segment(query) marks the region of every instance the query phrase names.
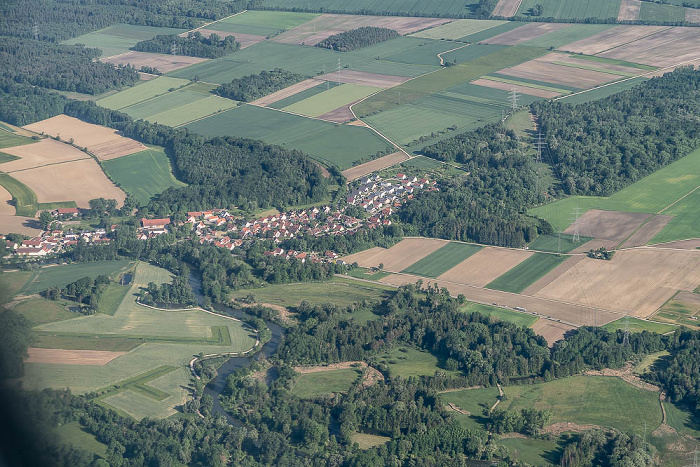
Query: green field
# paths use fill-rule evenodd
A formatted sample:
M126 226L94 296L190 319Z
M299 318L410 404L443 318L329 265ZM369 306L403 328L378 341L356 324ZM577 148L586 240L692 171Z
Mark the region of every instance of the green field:
M114 315L114 314L130 289L130 286L126 285L121 285L116 282L111 282L103 291L99 299L97 312L109 315Z
M168 92L161 95L120 109L122 112L126 113L135 120L144 119L148 119L155 122L159 120L149 118L153 115L166 113L172 111L179 112L177 109L182 106L203 100L208 96L199 92L194 92L189 90L189 86L178 89L172 92Z
M37 141L33 139L28 137L18 135L4 129L0 128L0 148L5 148L18 146L33 143Z
M417 169L421 170L428 169L432 169L444 166L444 164L434 159L423 156L417 156L401 164L401 168L412 169Z
M463 46L457 49L442 55L444 62L458 63L468 62L502 49L508 48L510 46L491 44L472 44L467 46Z
M22 271L18 271L16 272L4 272L0 273L0 304L6 303L12 300L12 298L26 283L32 275L32 272Z
M537 251L557 253L567 253L593 239L590 237L580 237L580 241L576 242L573 242L573 236L569 234L555 234L551 235L540 235L533 242L528 245L528 249Z
M461 45L446 41L438 41L426 39L414 38L408 38L416 42L417 47L382 57L385 60L402 63L427 66L440 66L438 54L445 52Z
M308 13L283 12L275 11L247 11L208 25L207 29L215 30L225 32L252 34L265 36L274 35L284 30L290 29L307 22L319 16L318 14Z
M515 22L508 22L482 31L469 34L459 39L460 42L477 43L515 29L524 25L522 22L513 21Z
M674 300L670 300L661 307L654 316L654 319L674 324L681 325L696 329L700 326L700 320L698 319L698 314L700 314L700 306L695 305L695 306Z
M690 154L644 178L609 197L596 197L574 196L530 210L529 213L545 219L557 230L563 230L571 223L571 214L577 206L584 212L589 209L597 209L619 211L657 213L676 216L650 243L656 243L696 237L700 236L700 211L695 208L698 204L700 189L688 195L693 190L700 185L700 148ZM666 208L687 195L684 199L667 209Z
M483 411L491 408L497 400L499 393L497 387L489 387L467 390L446 392L441 394L443 402L454 404L461 410L469 412L469 415L464 414L454 413L457 420L465 427L471 429L484 429L484 425L486 420L483 416Z
M580 92L573 95L562 97L561 102L574 105L589 102L595 100L604 98L609 96L632 88L646 81L649 78L639 77L629 79L587 91Z
M369 449L383 444L391 440L391 438L384 436L362 433L354 433L351 437L351 443L357 443L360 449Z
M524 42L523 45L534 47L558 47L581 40L611 28L614 25L606 24L576 24L563 28Z
M289 10L331 11L341 13L384 14L420 16L443 16L456 17L473 13L474 5L463 2L455 2L451 0L424 0L417 3L413 0L398 0L390 2L379 0L356 0L349 2L342 0L263 0L262 7Z
M388 365L390 376L394 377L399 376L403 378L422 376L433 376L437 370L450 375L455 375L459 374L458 372L446 370L440 367L438 360L435 356L428 352L408 347L395 348L388 352L378 355L376 359L378 363L382 363Z
M37 198L35 193L28 187L6 173L0 172L0 185L4 187L12 196L13 201L16 213L17 216L34 217L37 210Z
M639 319L637 318L632 317L628 318L622 318L604 325L603 328L613 332L619 329L625 330L628 326L629 331L633 333L638 332L647 331L662 334L674 331L677 327L673 325Z
M14 306L13 310L28 319L32 326L74 318L81 315L67 310L69 303L63 300L59 301L53 301L40 298L42 299L34 299L23 301Z
M302 374L296 381L291 393L301 398L310 398L335 393L347 392L351 385L357 381L361 376L362 372L358 369L337 369L312 373Z
M584 1L576 0L523 0L516 15L521 16L527 16L529 10L538 4L542 5L544 9L541 18L546 18L551 17L557 19L566 19L564 20L577 19L582 20L587 18L606 19L612 18L616 21L619 13L620 5L619 0L588 0Z
M514 293L520 293L557 266L566 260L568 256L558 256L553 254L543 253L536 253L531 256L490 283L485 286L487 288Z
M167 111L148 116L146 120L156 123L176 127L189 123L232 108L237 105L235 101L217 96L212 95L191 103L183 105Z
M400 272L433 278L436 278L453 267L457 265L475 253L481 250L482 246L455 242L451 242L406 268Z
M63 443L69 444L75 447L89 452L103 458L107 458L107 445L100 442L91 434L81 426L77 420L72 422L64 423L55 428L54 431Z
M700 438L700 425L697 419L693 415L691 409L678 406L665 400L663 404L666 411L668 425L676 429L679 433L688 435L696 438Z
M536 316L520 312L509 310L503 308L470 302L460 308L460 311L468 313L478 312L480 314L491 317L499 321L510 322L523 327L530 327L536 323L539 318Z
M486 20L461 19L442 25L414 33L409 37L417 37L431 39L442 39L455 40L465 36L477 33L488 29L497 26L507 23L506 21Z
M640 21L664 22L673 23L681 23L685 21L685 8L680 6L659 4L643 1L641 5L639 16Z
M175 179L171 172L170 160L162 149L153 148L135 154L109 160L102 162L102 167L112 180L121 188L128 193L134 196L140 205L145 205L152 197L170 187L181 187L186 185Z
M176 35L186 31L183 29L143 26L122 24L117 24L112 26L76 37L62 42L64 45L84 44L88 47L101 49L103 58L128 52L130 48L140 41L150 39L158 35Z
M267 107L277 109L281 109L311 97L319 94L330 89L330 83L326 82L300 92L288 97L267 105Z
M561 444L559 440L524 438L511 438L501 439L497 444L507 448L509 455L521 462L527 463L528 465L547 466L557 466L562 453Z
M146 100L168 93L170 89L174 90L188 84L187 80L173 78L169 77L161 76L152 80L138 83L134 86L126 89L120 92L101 99L97 101L98 105L115 110L120 110Z
M349 271L348 274L349 276L361 279L376 281L381 279L390 275L391 273L383 271L373 272L365 268L359 267Z
M291 112L309 116L316 117L335 109L351 103L368 96L382 89L378 88L353 84L341 84L343 85L333 87L328 90L312 96L283 108L285 110Z
M120 260L116 261L101 261L44 267L36 271L32 275L19 292L23 295L35 294L54 286L62 287L83 277L96 277L99 275L111 275L119 271L126 269L131 262L128 260Z

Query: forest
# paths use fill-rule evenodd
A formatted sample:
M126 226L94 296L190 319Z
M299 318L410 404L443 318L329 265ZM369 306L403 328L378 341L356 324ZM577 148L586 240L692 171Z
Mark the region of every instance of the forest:
M234 79L230 83L225 83L217 87L213 92L223 97L238 101L249 102L257 99L297 83L304 80L306 76L277 68L271 71L263 71L257 74L248 75Z
M316 46L342 52L347 52L389 40L400 36L396 31L388 28L372 27L368 26L332 35L317 43Z
M64 287L51 287L40 294L50 300L57 300L64 298L79 303L82 314L93 314L97 309L100 297L106 285L110 283L110 278L104 275L100 275L95 278L88 277L84 277L68 284ZM81 306L86 304L86 307Z
M207 38L198 31L191 32L185 37L174 35L158 35L149 40L140 41L131 48L131 50L143 52L167 54L173 53L180 55L214 59L228 55L240 49L240 43L236 41L234 36L227 36L223 39L213 33Z

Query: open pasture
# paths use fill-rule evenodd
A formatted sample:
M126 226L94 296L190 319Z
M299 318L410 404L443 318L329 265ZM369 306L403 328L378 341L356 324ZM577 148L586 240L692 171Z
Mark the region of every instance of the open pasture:
M125 352L98 351L90 350L73 350L57 349L35 348L28 348L29 357L26 361L30 363L69 364L70 365L97 365L102 366L106 364L125 353Z
M54 136L58 136L63 140L67 141L72 139L76 146L85 147L100 160L106 160L134 153L146 149L144 145L132 139L121 136L116 130L82 121L76 118L61 114L57 116L25 126L29 130Z
M154 67L162 73L166 73L195 64L209 60L205 58L176 55L130 51L125 53L102 59L103 62L110 63L117 65L125 65L129 64L138 70L144 66Z
M403 152L399 151L373 160L369 162L352 167L343 171L342 174L348 181L352 181L377 171L394 165L402 161L408 160L408 156Z
M411 37L418 37L428 39L434 39L439 40L441 39L454 40L492 28L506 23L506 21L492 20L457 19L445 24L420 31L412 34Z
M558 48L561 50L588 55L594 55L627 44L668 29L666 26L636 26L618 25L595 34L587 38L576 40Z
M438 277L438 279L482 287L499 277L530 257L532 253L522 250L493 247L485 247L459 264L448 270Z
M581 235L598 239L603 239L617 241L622 241L630 235L644 222L650 217L650 214L630 212L604 211L592 209L588 211L575 222L565 229L563 233L571 235L577 228Z
M73 161L83 159L90 159L89 155L70 145L47 138L30 144L7 148L2 149L4 153L9 154L18 158L2 165L2 170L7 173L35 168L47 165Z
M469 244L457 242L451 242L409 266L400 272L433 278L436 278L442 274L460 263L479 251L482 247L478 245Z
M313 117L317 117L321 115L352 103L370 95L380 90L381 88L357 85L358 84L342 84L298 102L284 108L288 112L296 113Z
M55 301L42 298L32 298L34 299L23 300L13 306L12 309L26 318L30 323L33 326L45 323L64 320L74 318L79 315L75 312L69 311L68 307L71 303L67 301ZM36 345L36 342L31 345Z
M476 312L483 315L491 317L495 320L499 321L510 322L520 326L530 327L537 322L539 318L533 315L498 307L471 302L460 308L460 311L467 313L471 313Z
M350 264L357 262L359 266L366 267L377 267L382 263L384 270L395 272L401 271L432 253L449 243L445 240L426 238L405 238L405 239L388 249L376 247L362 252L353 254L342 258Z
M659 67L667 67L681 64L698 58L697 50L700 46L700 32L699 28L675 27L658 32L640 39L600 53L601 57L623 60Z
M104 107L115 110L119 110L150 99L166 94L172 89L177 89L186 86L189 82L186 80L162 76L149 81L139 83L134 86L125 89L116 94L98 100L97 104Z
M102 50L102 57L109 57L123 53L128 52L130 48L140 41L144 40L148 40L158 35L171 35L183 33L183 29L122 24L117 24L112 26L79 36L62 42L64 45L83 44L87 47L96 48Z
M620 5L619 0L590 0L586 1L574 0L523 0L520 4L517 14L520 16L527 16L530 9L539 3L543 8L543 12L541 16L545 18L550 17L567 20L576 19L582 20L587 18L606 19L611 19L616 20L618 16Z
M567 259L567 256L557 256L553 254L539 253L534 254L516 266L486 285L487 288L499 290L514 293L521 293L528 287ZM561 296L560 299L565 299Z
M283 31L291 29L308 22L319 16L319 14L313 13L305 13L278 11L254 11L250 10L242 13L231 16L205 26L209 29L225 32L251 34L265 36L274 36Z
M21 295L26 295L35 294L45 290L51 287L62 287L83 277L96 277L99 275L106 275L110 276L126 269L130 262L126 260L121 260L117 261L99 261L84 263L77 263L64 265L43 267L32 274L18 292Z
M550 83L555 86L560 85L569 86L581 89L590 88L605 83L617 80L619 76L604 72L590 70L578 69L566 66L557 65L542 59L536 59L525 63L511 67L499 70L497 73L516 77L535 80Z
M529 23L516 29L498 35L482 41L484 44L517 45L535 39L553 32L571 27L571 25L563 23L538 23Z
M427 0L417 3L413 0L400 0L389 2L378 0L359 0L349 3L344 0L265 0L262 6L287 10L298 10L302 11L308 9L315 11L321 9L346 13L358 13L387 14L394 15L409 14L417 16L441 16L446 15L452 17L473 13L474 5L450 0Z
M334 370L320 371L312 373L301 374L296 381L294 387L291 392L298 397L303 398L310 398L323 395L335 393L345 393L360 378L362 373L359 369L336 369Z
M170 160L162 149L150 149L135 154L104 162L103 167L106 173L125 191L134 196L140 205L145 205L152 197L170 187L181 187L186 185L174 178L171 171Z

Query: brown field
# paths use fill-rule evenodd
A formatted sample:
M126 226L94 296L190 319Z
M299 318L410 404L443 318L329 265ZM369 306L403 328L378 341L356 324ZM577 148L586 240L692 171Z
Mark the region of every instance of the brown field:
M670 28L666 26L624 26L620 25L609 29L581 40L559 47L559 50L569 51L589 55L594 55L599 53L622 45Z
M598 62L593 63L589 60L580 59L573 55L566 53L554 52L540 58L537 60L548 62L569 63L573 65L578 65L591 67L592 66L596 68L613 72L618 72L629 73L637 75L643 73L643 70L626 66L608 63Z
M700 239L686 239L688 240L683 240L664 243L654 245L655 248L675 249L688 250L695 250L700 248Z
M100 351L92 350L73 350L57 349L35 348L28 348L29 357L26 361L32 363L66 364L81 365L98 365L102 366L127 352Z
M521 85L514 85L510 83L507 83L481 78L470 83L472 84L490 88L512 91L514 87L516 91L521 94L531 95L536 97L549 98L560 96L562 94L556 92L533 88Z
M569 27L572 24L558 23L529 23L510 31L498 35L481 42L485 44L512 45L516 45L537 38L554 31Z
M526 79L530 79L550 83L554 85L563 85L583 89L587 89L597 85L621 79L618 75L564 66L556 65L539 59L535 59L519 65L499 70L498 73Z
M11 204L12 196L4 187L0 185L0 216L14 216L15 212L15 207Z
M611 211L606 211L591 209L578 219L579 233L583 236L593 237L597 239L613 240L619 242L626 238L651 215L646 213L638 213ZM575 226L572 224L564 230L564 233L571 234L575 232Z
M275 92L256 100L249 102L253 105L266 106L273 103L296 94L303 91L314 87L322 83L322 81L311 79L307 79L288 87Z
M616 240L602 239L593 239L589 241L582 244L573 250L568 253L572 254L585 253L591 250L591 249L596 250L602 247L611 250L615 248L620 242Z
M139 70L142 66L149 66L157 68L160 72L165 73L189 66L204 61L209 60L204 58L175 55L150 53L133 51L130 51L125 53L101 59L101 61L117 65L124 64L122 65L130 64Z
M57 163L86 159L90 159L89 155L68 144L63 143L50 139L44 139L36 143L9 148L5 148L1 151L22 158L2 164L3 171L9 173L20 170L24 170Z
M88 208L90 199L103 197L109 199L116 199L120 207L125 199L125 194L108 179L99 166L92 158L77 161L68 162L14 172L12 176L32 189L36 194L39 203L45 203L67 201L75 201L79 208Z
M409 78L391 75L380 74L343 69L340 73L334 72L315 77L321 80L341 83L365 85L365 86L388 88L401 84L409 80Z
M196 30L206 37L208 37L212 34L216 34L222 39L232 35L241 44L239 48L244 49L263 41L266 40L266 36L250 34L235 33L203 28ZM186 37L190 31L180 34L181 37Z
M492 16L500 16L506 18L515 16L520 5L522 0L499 0L497 4L492 13Z
M562 274L567 271L585 258L583 255L573 255L568 257L565 261L556 267L551 271L542 277L523 291L523 295L534 295L557 278Z
M380 27L396 30L399 34L404 35L446 23L452 20L436 18L379 16L322 14L314 19L278 35L271 39L276 42L291 44L301 44L313 46L332 35L358 28L367 26Z
M115 130L102 126L91 124L63 114L25 126L29 130L54 136L58 135L66 142L72 138L75 145L85 147L100 160L107 160L131 154L145 150L146 146L132 139L121 136Z
M618 16L618 21L638 21L641 7L641 0L622 0Z
M679 290L693 290L700 282L700 251L674 251L652 248L637 248L637 249L618 251L610 261L586 258L567 271L537 293L538 296L567 301L622 312L629 312L638 317L648 317Z
M677 294L674 298L674 300L681 302L690 306L698 307L698 311L700 311L700 294L686 291L682 291Z
M349 121L355 118L353 114L350 110L350 106L354 103L338 108L317 117L318 119L330 121L337 123L344 123Z
M447 271L437 278L443 280L482 287L489 283L532 255L529 251L521 250L511 249L503 248L485 247L456 266Z
M671 66L700 58L700 32L699 28L675 27L657 33L598 54L603 57L628 61L661 67Z
M389 249L379 248L375 248L351 255L342 259L351 264L354 262L363 267L376 267L380 264L383 264L383 268L388 271L397 272L404 269L450 242L446 240L423 238L406 238Z
M10 203L12 196L4 187L0 186L0 233L6 234L9 233L18 233L31 236L38 234L41 230L37 220L25 217L15 216L15 208Z
M653 217L626 240L622 247L623 248L645 245L658 233L672 220L673 216L657 215Z
M564 338L564 334L575 327L550 320L544 319L540 319L531 327L536 334L543 336L550 345L551 346L555 342Z
M355 166L351 168L347 169L342 172L343 176L350 182L357 179L372 173L408 160L410 158L403 152L400 151L378 158L366 163Z
M699 9L691 8L686 8L685 13L685 21L691 23L700 23L700 11Z

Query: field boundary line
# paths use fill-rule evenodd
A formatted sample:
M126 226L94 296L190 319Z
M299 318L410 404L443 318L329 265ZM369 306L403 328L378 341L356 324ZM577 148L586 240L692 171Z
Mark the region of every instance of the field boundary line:
M27 171L45 167L53 166L85 160L93 158L88 154L86 157L64 161L49 163L32 167L14 170L6 172L4 173L10 174Z
M664 208L656 213L657 215L662 213L687 197L700 188L700 184L693 189L684 195L680 198Z
M185 33L193 32L203 28L205 28L210 25L220 21L223 21L230 18L244 13L248 11L248 9L239 12L217 20L209 22L190 30L186 31Z
M640 40L645 39L656 34L661 34L659 33L665 32L676 27L677 26L671 26L664 29L658 31L652 32L646 35L623 44L620 44L610 48L597 52L594 56L613 50L617 48L632 44Z

